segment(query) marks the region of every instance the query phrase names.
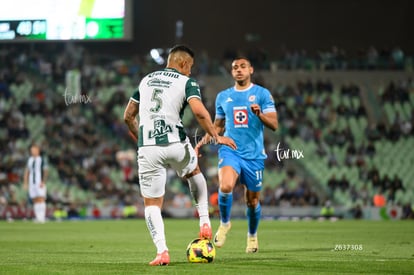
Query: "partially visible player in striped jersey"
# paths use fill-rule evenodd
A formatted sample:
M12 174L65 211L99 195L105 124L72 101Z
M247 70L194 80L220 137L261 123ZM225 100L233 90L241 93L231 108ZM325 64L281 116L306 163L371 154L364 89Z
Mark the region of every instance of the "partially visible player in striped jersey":
M38 223L44 223L46 220L46 194L47 190L46 186L46 182L48 175L48 163L46 158L41 155L40 147L36 144L32 144L30 148L30 153L31 155L28 160L24 175L24 189L29 191L29 196L33 203L33 208L35 216L34 221Z
M196 81L189 77L194 61L194 52L184 45L177 45L170 50L166 68L149 74L142 79L137 90L130 99L124 113L124 119L132 134L138 141L138 166L140 190L144 199L145 213L145 218L149 232L157 249L157 256L149 265L168 265L170 261L165 237L163 220L161 214L166 181L166 167L172 167L179 176L187 180L199 214L200 237L211 239L212 235L208 209L208 193L206 181L199 168L197 156L186 134L181 120L185 107L189 105L200 126L220 144L227 145L231 148L236 149L234 141L227 137L218 136L208 112L201 100L200 89ZM135 118L139 113L138 122Z

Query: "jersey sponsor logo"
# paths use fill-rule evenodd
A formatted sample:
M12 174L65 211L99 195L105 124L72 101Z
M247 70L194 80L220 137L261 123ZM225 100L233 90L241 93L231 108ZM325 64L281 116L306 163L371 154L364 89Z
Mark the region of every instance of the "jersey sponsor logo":
M167 81L157 78L153 78L155 79L150 79L147 83L148 86L152 86L161 87L169 88L171 86L172 82L171 81Z
M255 95L250 95L248 99L249 102L254 102L256 98Z
M248 111L246 106L241 106L243 107L233 107L233 112L234 124L235 128L246 127L248 127Z
M152 138L159 137L165 135L170 132L172 132L172 128L171 125L166 125L164 120L157 120L155 121L154 122L154 130L150 130L149 132L149 136L147 136L151 139Z

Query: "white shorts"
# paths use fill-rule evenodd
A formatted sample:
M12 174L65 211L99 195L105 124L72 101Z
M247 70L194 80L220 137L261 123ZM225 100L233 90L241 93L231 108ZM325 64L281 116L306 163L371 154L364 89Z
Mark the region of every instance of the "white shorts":
M146 146L138 148L138 168L140 189L143 197L150 198L157 198L162 197L165 193L165 188L167 176L166 169L171 168L175 170L178 176L182 177L192 172L197 166L198 161L194 149L187 139L186 141L176 143L172 143L164 146Z
M45 184L41 189L40 184L40 183L37 184L29 184L29 195L31 199L38 198L36 197L41 197L46 198L46 193L47 189Z

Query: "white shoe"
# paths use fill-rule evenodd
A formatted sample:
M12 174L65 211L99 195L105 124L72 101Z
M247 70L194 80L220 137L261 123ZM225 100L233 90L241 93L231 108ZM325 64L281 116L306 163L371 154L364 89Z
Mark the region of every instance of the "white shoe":
M258 241L257 237L247 237L247 242L246 253L254 253L258 252Z
M226 239L226 235L230 229L231 227L231 223L230 223L226 226L225 226L221 224L220 225L216 234L215 233L214 241L214 245L219 248L223 246Z

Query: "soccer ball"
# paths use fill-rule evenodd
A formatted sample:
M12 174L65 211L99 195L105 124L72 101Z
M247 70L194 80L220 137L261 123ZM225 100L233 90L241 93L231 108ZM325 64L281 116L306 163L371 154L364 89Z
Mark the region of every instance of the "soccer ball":
M190 263L209 263L213 261L215 257L216 253L216 252L215 248L212 242L207 239L202 239L198 238L193 240L188 244L186 252L187 258Z

